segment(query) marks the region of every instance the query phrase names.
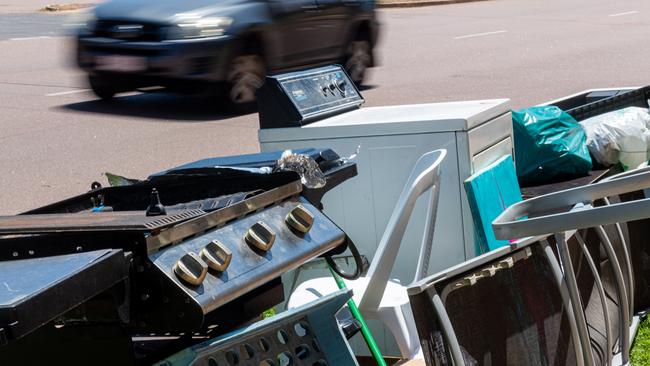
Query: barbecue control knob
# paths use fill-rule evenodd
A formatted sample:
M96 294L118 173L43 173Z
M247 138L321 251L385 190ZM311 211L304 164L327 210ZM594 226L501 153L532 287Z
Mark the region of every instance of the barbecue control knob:
M173 269L176 276L190 285L197 286L201 284L205 278L208 269L207 265L199 256L192 252L185 254L178 260Z
M224 244L217 240L213 240L202 249L200 253L200 257L206 262L208 266L214 270L221 272L225 271L229 265L231 261L232 257L232 253Z
M258 249L264 251L268 251L272 246L274 242L276 234L272 230L270 227L263 222L259 221L249 228L245 236L245 240L251 245Z
M285 219L286 224L293 229L303 234L308 232L311 228L313 224L314 220L313 214L302 205L298 205L290 211L287 215Z

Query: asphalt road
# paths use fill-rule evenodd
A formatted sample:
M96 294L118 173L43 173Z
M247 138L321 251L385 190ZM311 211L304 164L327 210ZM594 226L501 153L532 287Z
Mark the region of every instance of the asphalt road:
M66 15L17 14L0 14L0 207L0 214L12 214L86 191L92 181L106 182L102 173L107 171L138 178L174 165L202 158L258 151L256 114L237 116L223 115L212 100L199 97L182 97L161 93L143 95L135 93L119 97L112 103L100 103L88 91L83 76L72 64L70 41L64 37L72 20ZM650 84L648 61L650 42L650 3L646 0L627 1L589 0L495 0L442 6L381 10L382 36L378 52L381 66L372 70L368 88L362 92L369 106L506 97L511 98L513 108L523 107L589 88Z

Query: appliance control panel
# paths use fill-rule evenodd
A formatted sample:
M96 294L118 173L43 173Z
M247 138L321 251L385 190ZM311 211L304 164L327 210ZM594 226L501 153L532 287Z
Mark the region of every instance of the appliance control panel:
M185 293L186 298L205 314L296 267L342 244L345 239L345 233L303 197L297 197L276 204L180 243L168 247L149 256L153 263L163 274Z
M364 101L357 88L341 66L337 65L329 66L267 77L265 84L258 93L258 100L260 112L260 128L297 127L324 118L358 108Z

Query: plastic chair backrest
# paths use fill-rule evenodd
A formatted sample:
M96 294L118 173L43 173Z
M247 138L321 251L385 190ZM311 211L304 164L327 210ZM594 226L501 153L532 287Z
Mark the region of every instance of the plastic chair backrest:
M378 309L395 262L406 228L417 200L421 195L431 189L431 198L429 202L427 218L416 273L415 280L423 277L426 273L432 245L438 199L440 188L440 166L447 153L444 148L426 153L418 159L398 199L397 203L389 220L367 274L368 284L359 304L361 309Z

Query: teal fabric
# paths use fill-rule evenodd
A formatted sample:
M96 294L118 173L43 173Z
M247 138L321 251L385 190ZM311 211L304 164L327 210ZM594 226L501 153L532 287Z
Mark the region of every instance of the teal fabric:
M579 123L570 115L555 106L538 106L512 112L515 157L517 162L516 171L520 182L524 185L536 185L583 176L587 174L592 168L592 162L586 142L586 135Z
M475 238L478 253L482 254L508 244L508 240L496 240L492 228L492 221L508 207L513 204L521 201L521 193L513 160L510 155L506 155L487 167L477 172L466 180L464 184L473 218L475 230Z

